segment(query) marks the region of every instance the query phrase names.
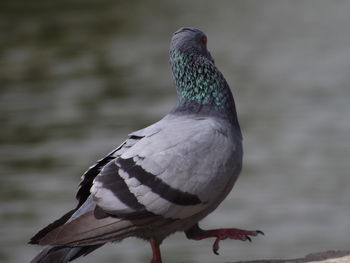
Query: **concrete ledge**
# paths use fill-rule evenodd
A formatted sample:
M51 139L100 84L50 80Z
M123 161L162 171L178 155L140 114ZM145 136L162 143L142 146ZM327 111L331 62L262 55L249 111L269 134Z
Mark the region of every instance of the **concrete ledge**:
M318 253L314 253L310 254L303 258L290 259L282 260L257 260L253 261L235 262L238 263L304 263L308 262L323 263L350 263L350 250L346 251L338 251L330 250L332 251L327 251Z

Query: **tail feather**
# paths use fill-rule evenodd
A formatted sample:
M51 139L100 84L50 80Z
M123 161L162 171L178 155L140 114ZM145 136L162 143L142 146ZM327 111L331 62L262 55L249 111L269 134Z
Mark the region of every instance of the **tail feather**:
M131 236L146 238L149 236L154 235L154 229L162 229L162 227L174 221L174 219L169 219L154 215L150 215L143 218L128 219L116 218L111 216L99 219L94 216L94 212L90 211L72 220L65 224L60 226L48 233L37 241L39 245L70 246L70 247L103 245L105 243L119 241Z
M90 253L101 246L102 245L97 245L95 246L76 247L58 246L48 246L41 251L30 263L66 263L71 261L81 256L84 256Z
M75 211L74 209L70 211L57 220L47 226L41 230L34 236L33 236L29 242L29 244L38 244L39 240L47 234L56 228L66 223L73 214Z
M97 219L91 211L55 229L47 234L38 241L39 245L73 246L81 246L100 245L108 242L121 240L127 237L134 236L138 236L138 233L145 231L144 229L148 229L154 227L158 227L165 224L172 219L165 219L158 216L152 216L140 219L131 220L119 219L121 218L108 217L100 219Z

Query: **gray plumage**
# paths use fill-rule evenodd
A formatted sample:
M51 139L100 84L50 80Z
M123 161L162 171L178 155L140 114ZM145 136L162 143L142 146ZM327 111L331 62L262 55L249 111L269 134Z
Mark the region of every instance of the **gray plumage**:
M216 66L206 46L206 36L200 30L192 28L182 28L174 34L171 44L170 61L178 94L178 102L171 112L158 122L144 129L131 133L126 141L87 171L82 178L77 196L79 202L77 207L33 237L30 243L48 246L31 263L67 262L79 256L87 254L106 243L118 241L133 236L149 240L153 237L159 244L169 235L177 231L186 231L211 212L218 206L231 190L240 172L242 164L242 138L232 94L224 78Z

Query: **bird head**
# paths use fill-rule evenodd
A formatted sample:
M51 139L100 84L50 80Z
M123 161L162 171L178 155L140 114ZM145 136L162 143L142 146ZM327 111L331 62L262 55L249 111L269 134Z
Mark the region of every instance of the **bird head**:
M201 55L205 57L214 63L214 61L210 53L207 48L207 38L205 34L201 30L194 28L187 27L183 27L176 31L173 35L171 42L170 48L170 52L179 52L185 55Z

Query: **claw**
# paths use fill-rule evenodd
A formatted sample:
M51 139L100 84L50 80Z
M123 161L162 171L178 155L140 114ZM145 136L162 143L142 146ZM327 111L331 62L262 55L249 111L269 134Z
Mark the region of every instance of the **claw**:
M263 231L259 230L256 230L255 232L262 235L265 235Z
M249 240L247 241L252 242L252 239L247 235L245 236L246 240Z
M219 249L219 243L220 239L218 238L217 237L213 245L213 253L217 255L219 255L218 251Z

